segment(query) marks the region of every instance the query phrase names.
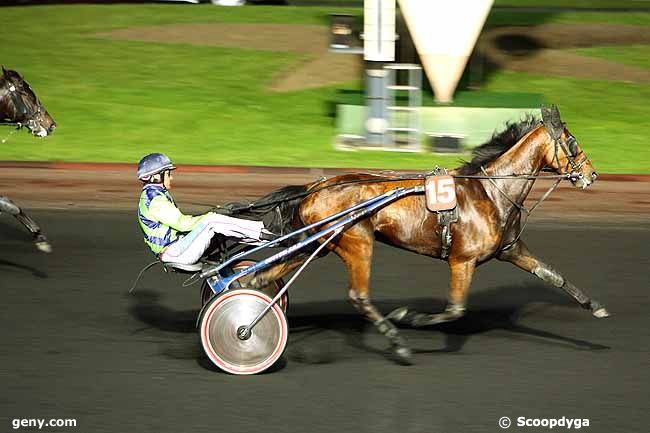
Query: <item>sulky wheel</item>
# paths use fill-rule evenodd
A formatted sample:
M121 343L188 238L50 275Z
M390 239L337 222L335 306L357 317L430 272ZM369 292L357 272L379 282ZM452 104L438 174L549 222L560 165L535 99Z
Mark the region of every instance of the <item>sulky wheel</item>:
M205 307L199 322L199 330L202 347L210 360L221 369L227 372L238 375L257 374L272 366L282 355L286 347L288 335L287 321L284 313L278 304L273 305L254 327L247 338L238 336L238 330L250 324L265 307L270 304L271 299L265 294L258 291L246 289L228 290L211 299Z
M265 293L272 298L273 298L284 285L284 281L280 279L270 283L266 286L259 289L261 291ZM206 281L203 281L201 288L201 305L203 306L212 298L214 294L212 290L209 286ZM232 271L237 272L243 268L247 267L256 263L255 261L247 260L243 260L236 263L232 266ZM285 292L278 301L286 315L289 301L288 292ZM243 277L244 283L248 277Z

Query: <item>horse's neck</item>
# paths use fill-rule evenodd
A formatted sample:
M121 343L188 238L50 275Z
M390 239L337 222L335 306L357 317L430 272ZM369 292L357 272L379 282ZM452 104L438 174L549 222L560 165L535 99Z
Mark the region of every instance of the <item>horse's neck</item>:
M523 137L517 144L486 167L488 175L537 175L545 165L545 155L547 151L547 136L541 125ZM490 181L483 181L494 201L501 204L500 208L505 210L512 208L512 204L504 194L519 204L523 204L535 181L529 180L495 179L494 181L498 186L498 190Z

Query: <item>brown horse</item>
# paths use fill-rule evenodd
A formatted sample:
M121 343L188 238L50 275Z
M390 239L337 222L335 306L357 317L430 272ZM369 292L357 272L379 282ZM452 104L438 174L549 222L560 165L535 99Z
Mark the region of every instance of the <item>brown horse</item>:
M607 309L591 299L554 269L533 255L519 238L521 226L521 209L537 175L547 167L559 175L570 174L574 187L585 188L594 182L597 176L591 163L560 119L556 106L550 110L542 108L543 124L531 117L521 122L509 124L507 129L474 151L472 160L451 173L456 177L455 189L457 198L458 219L451 227L453 241L447 259L450 270L450 283L447 308L442 312L434 314L417 313L401 307L386 318L371 303L369 290L370 268L373 251L373 240L377 240L430 257L442 258L441 231L436 214L426 209L424 195L407 196L386 206L372 216L357 223L342 234L328 247L342 259L349 273L349 297L355 307L367 317L389 340L398 362L410 363L411 353L391 320L418 327L454 320L464 315L468 292L476 266L495 258L511 263L552 285L563 289L597 317L608 317ZM297 208L294 225L310 224L349 207L398 187L408 188L421 184L422 179L402 180L364 174L338 176L306 187L316 191L303 198ZM263 284L280 277L303 262L304 254L255 276L253 285ZM517 179L508 177L521 174L529 176Z

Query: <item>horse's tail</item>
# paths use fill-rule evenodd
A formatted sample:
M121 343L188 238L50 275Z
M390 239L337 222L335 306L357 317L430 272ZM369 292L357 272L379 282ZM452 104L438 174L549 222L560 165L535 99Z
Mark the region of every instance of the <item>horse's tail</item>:
M301 219L297 214L299 206L305 197L314 191L314 187L320 183L318 181L311 184L286 186L274 191L250 204L246 205L232 203L225 207L230 209L230 215L238 217L263 220L266 228L277 234L285 235L297 229L303 225ZM318 246L318 242L314 242L305 246L290 256L278 263L255 273L250 281L245 284L247 288L260 288L280 279L299 266L313 253ZM308 236L306 232L289 239L283 243L285 247L296 243ZM318 258L327 255L329 249L324 249L319 253Z
M230 216L238 217L247 219L262 220L268 230L280 235L286 234L295 229L292 225L297 208L304 198L309 194L310 184L305 185L291 185L283 187L272 192L249 204L235 203L229 203L219 210Z

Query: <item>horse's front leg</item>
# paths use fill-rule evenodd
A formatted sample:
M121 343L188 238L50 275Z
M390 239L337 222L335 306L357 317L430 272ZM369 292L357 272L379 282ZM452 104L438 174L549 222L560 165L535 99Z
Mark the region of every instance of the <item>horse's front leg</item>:
M52 251L52 248L49 242L35 221L25 214L23 210L10 200L9 198L0 196L0 212L6 212L12 215L32 233L34 243L39 250L48 253Z
M554 286L562 289L574 298L584 308L590 310L595 317L600 318L609 317L609 313L602 304L590 298L553 268L540 260L530 253L526 246L522 241L518 241L514 246L503 252L498 256L499 260L507 261L528 272L532 273L542 280Z
M388 317L392 320L402 324L406 324L415 327L420 327L433 325L458 319L465 314L465 304L468 292L476 265L476 259L460 259L451 257L449 260L450 274L450 289L448 295L448 302L445 309L442 313L430 314L420 313L410 310L406 307L399 308L390 313Z

